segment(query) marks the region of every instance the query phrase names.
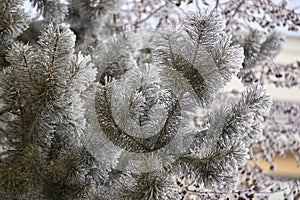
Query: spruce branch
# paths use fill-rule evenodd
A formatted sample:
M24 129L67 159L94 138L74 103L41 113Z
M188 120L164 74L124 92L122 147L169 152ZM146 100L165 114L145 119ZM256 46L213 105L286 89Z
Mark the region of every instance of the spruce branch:
M14 134L8 135L9 152L2 160L15 166L15 170L25 175L19 180L27 186L15 193L16 197L27 196L34 198L41 195L47 199L58 199L61 194L66 198L84 197L95 181L96 176L86 179L85 175L93 163L87 162L85 152L81 150L78 140L85 127L84 111L82 102L84 93L92 84L96 76L96 72L90 58L80 55L74 56L75 36L70 30L60 31L51 24L42 33L37 45L33 46L17 44L13 45L9 51L7 58L11 65L2 71L1 82L5 96L4 101L11 109L10 113L15 117L9 120ZM11 191L5 190L4 195L12 196ZM7 184L7 179L3 179L0 184ZM4 164L0 170L6 170ZM9 188L15 186L8 184Z
M272 103L271 102L270 97L266 95L264 89L256 85L255 86L248 88L246 92L244 92L241 98L238 102L232 104L231 108L222 108L219 110L214 111L209 120L210 126L206 134L207 138L214 137L218 138L217 142L221 147L230 141L243 141L247 146L261 137L260 124L263 120L263 116L269 111Z
M154 44L156 48L155 53L157 59L162 65L160 74L165 81L171 83L167 85L173 88L179 92L189 91L192 89L201 100L204 103L208 103L210 99L217 90L225 85L230 80L232 75L236 73L240 68L243 61L242 49L238 46L232 44L230 37L227 37L224 31L225 24L222 20L220 13L215 10L210 13L206 12L195 15L188 19L185 27L172 30L168 33L161 34ZM180 84L173 84L180 81ZM165 77L167 73L169 77Z
M14 1L6 0L1 0L0 5L0 18L1 16L0 25L0 44L1 48L0 53L0 68L4 68L4 67L8 66L8 62L6 60L7 49L11 46L16 39L22 32L28 28L28 18L24 11L21 7L23 3L23 2L18 0Z
M19 66L19 68L13 69L11 75L20 73L24 72L29 75L21 77L19 85L14 86L18 90L20 90L21 94L25 94L20 101L19 105L27 104L28 103L32 105L32 111L37 113L33 114L34 118L30 117L32 113L26 113L26 123L31 122L27 119L31 119L32 124L28 128L29 132L28 133L30 136L33 131L36 131L36 127L40 125L41 115L42 112L55 97L58 89L54 83L50 83L54 80L54 75L57 71L56 67L58 67L56 63L59 59L56 57L63 58L66 50L61 49L58 43L59 34L57 32L55 33L54 28L50 26L48 30L49 32L45 31L43 36L41 36L40 45L49 48L49 44L53 45L53 49L45 49L44 59L50 59L45 61L45 63L49 63L46 70L42 68L37 68L44 66L43 60L39 60L42 62L38 67L34 68L33 67L36 61L32 58L34 49L29 47L23 46L17 46L11 50L12 54L9 54L8 61L10 61L12 65ZM23 107L19 107L19 110L23 119L23 124L26 128L24 112ZM62 36L61 40L64 41L64 37L69 39L66 41L70 43L69 35ZM23 66L18 63L17 54L24 65ZM30 85L28 85L23 83L27 78ZM47 36L53 36L54 32L54 40ZM29 66L28 59L26 57L30 58L30 69ZM35 73L35 78L30 74ZM34 102L32 102L32 97L34 98ZM42 76L44 79L43 81Z
M8 63L0 74L0 85L5 107L0 109L7 116L7 133L4 139L5 147L0 154L0 196L6 199L153 199L184 199L191 190L187 189L197 182L201 185L195 193L204 194L204 198L232 197L237 199L255 196L253 191L259 191L264 195L262 188L270 186L267 178L268 183L261 185L258 179L266 177L252 173L242 173L246 161L252 154L249 150L260 137L262 130L261 124L266 113L270 108L271 101L263 89L257 86L250 87L239 100L229 105L215 106L214 96L243 65L256 65L271 61L282 45L283 37L274 33L267 35L261 40L260 33L254 33L237 42L245 46L244 54L241 47L234 44L225 31L225 21L216 7L213 11L199 12L186 19L183 26L165 32L155 37L149 45L136 34L126 31L108 38L104 29L109 27L109 35L119 30L116 24L123 16L116 11L111 19L115 25L110 26L110 17L103 18L104 14L113 8L116 1L87 1L74 0L63 3L68 9L69 16L57 7L62 3L57 1L31 0L43 14L46 20L51 19L46 16L51 13L55 22L63 20L77 33L77 46L75 46L75 34L65 27L51 24L41 34L37 42L32 45L12 44L15 37L10 38L7 59ZM140 3L134 2L141 6L134 13L148 13L135 19L140 29L149 18L156 17L157 12L166 11L163 16L171 16L167 10L175 6L179 7L183 1L173 2L167 1L153 7L156 2L144 0ZM181 191L172 180L175 173L190 178L193 182ZM234 3L233 17L238 16L246 4L243 0ZM296 153L299 145L296 140L290 147ZM237 184L249 188L249 192L236 188ZM217 1L215 7L231 5ZM78 50L86 46L90 46L82 54ZM298 192L294 186L291 193ZM194 124L203 119L203 124ZM157 60L152 60L152 52ZM180 188L184 185L176 183ZM62 14L55 18L56 13Z
M211 13L207 11L195 14L191 17L187 19L187 24L185 28L185 30L191 39L195 48L194 48L192 56L192 62L190 62L194 65L195 58L198 52L200 45L208 48L213 46L215 42L220 40L220 35L221 37L223 33L224 35L225 22L221 15L221 13L214 9Z
M179 115L180 117L180 99L178 99L173 103L171 104L169 112L165 122L159 133L153 136L145 138L134 137L133 135L128 133L121 128L114 119L112 114L111 103L111 97L112 83L108 83L108 85L103 87L96 93L95 102L96 111L98 120L103 131L106 136L115 144L129 151L138 152L150 152L155 151L169 143L177 133L178 124L176 122ZM117 133L118 137L115 137ZM146 133L142 135L147 135Z
M257 86L253 86L246 91L238 102L231 105L231 107L223 107L213 110L209 117L209 129L202 131L198 131L194 137L194 141L190 149L189 153L181 156L178 161L185 175L192 175L192 179L196 179L199 184L204 183L206 188L208 187L212 188L217 185L219 191L220 189L219 184L224 181L229 186L222 189L227 190L233 187L235 182L233 174L237 172L237 166L242 166L249 157L248 152L251 143L258 140L261 135L261 128L260 123L264 114L270 109L271 102L269 96L265 95L265 91L261 88Z
M81 20L90 20L92 21L96 19L110 11L116 6L117 2L116 0L107 0L99 1L91 0L93 1L87 0L82 1L76 0L72 0L71 3L70 8L69 6L70 11L69 11L71 16L74 15L73 17L76 18L75 16L81 15ZM81 11L79 14L78 11Z
M250 30L249 34L245 35L241 38L237 37L236 41L244 48L245 59L243 65L243 69L248 69L256 67L260 65L269 64L273 64L273 62L274 58L278 55L282 48L285 40L285 38L283 34L279 32L274 31L269 33L268 35L263 34L263 33L256 30Z
M111 106L110 98L111 100L109 89L106 87L101 88L96 94L95 103L95 107L99 109L97 109L97 114L98 120L102 129L108 138L119 145L125 144L126 146L122 147L129 151L146 152L151 150L144 144L142 139L136 138L127 133L120 128L115 121L112 115ZM113 136L117 133L118 137ZM129 145L126 143L129 142Z
M27 16L25 14L22 8L21 9L22 3L23 2L19 0L15 1L12 1L2 0L0 4L0 14L1 18L0 25L0 36L2 40L9 40L6 42L10 42L12 41L10 40L15 38L23 32L28 26ZM5 41L1 41L2 44Z
M118 195L117 196L118 199L127 200L132 200L139 199L143 200L152 199L161 199L165 200L170 199L179 199L180 197L177 190L175 183L170 177L165 175L152 172L147 172L149 173L144 173L136 175L128 176L123 176L120 180L121 187Z
M219 191L226 191L234 187L235 180L235 174L238 165L243 165L245 162L245 158L247 158L247 151L242 143L234 143L229 145L225 148L220 149L216 148L203 157L200 157L196 155L188 154L181 156L178 161L180 166L180 170L182 171L185 176L190 177L194 181L195 181L199 184L204 184L205 188L215 189ZM221 187L222 183L226 183L227 184Z
M97 67L98 72L97 81L103 84L105 83L105 76L113 78L118 78L131 68L130 59L130 54L133 53L135 48L139 45L132 42L135 36L134 34L128 31L125 31L119 35L115 35L103 41L98 45L96 47L92 54L93 61ZM138 43L138 41L135 42Z
M65 18L68 13L68 7L66 2L62 2L53 0L48 1L44 0L30 0L30 3L31 1L33 7L36 7L39 12L43 17L45 21L50 22L60 23L64 21Z

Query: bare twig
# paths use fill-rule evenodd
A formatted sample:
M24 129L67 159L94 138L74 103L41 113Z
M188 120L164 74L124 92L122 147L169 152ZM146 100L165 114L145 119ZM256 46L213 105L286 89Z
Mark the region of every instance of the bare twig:
M136 21L134 25L135 28L137 25L142 23L146 21L155 14L167 5L168 4L166 1L166 3L162 5L152 12L146 17L145 18L140 20L141 21Z
M217 9L219 5L219 0L216 0L216 3L214 8Z

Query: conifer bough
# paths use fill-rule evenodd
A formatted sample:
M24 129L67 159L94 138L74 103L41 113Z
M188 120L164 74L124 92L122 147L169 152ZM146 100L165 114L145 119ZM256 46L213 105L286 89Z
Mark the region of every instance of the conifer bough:
M225 32L225 22L217 10L200 12L186 19L185 26L177 26L155 35L151 47L154 59L148 62L141 62L140 47L136 42L138 35L128 31L113 36L101 42L92 51L90 56L75 52L75 34L69 29L60 30L57 26L51 23L42 31L36 44L24 44L15 41L11 43L6 56L7 65L2 68L0 83L4 104L2 108L7 116L7 121L5 149L1 151L0 164L0 196L6 199L122 199L126 200L147 199L183 199L187 195L185 191L180 192L178 184L172 177L187 177L207 191L223 194L229 194L236 189L238 168L244 165L249 157L248 153L250 144L258 140L261 134L261 124L264 114L270 109L271 101L262 88L256 85L248 88L239 100L229 105L215 106L214 96L238 71L242 66L244 56L242 48L234 44ZM208 126L202 129L190 125L197 109L206 109L208 113ZM39 6L40 10L47 8Z

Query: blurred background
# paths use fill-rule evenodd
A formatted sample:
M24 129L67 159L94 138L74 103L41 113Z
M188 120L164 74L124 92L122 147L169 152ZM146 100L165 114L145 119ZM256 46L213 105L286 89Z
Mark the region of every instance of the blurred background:
M283 64L287 64L294 63L300 60L300 33L296 33L285 32L287 36L284 46L282 51L276 59L274 63ZM300 86L296 87L288 88L279 88L272 84L265 84L264 86L266 89L268 94L271 95L273 101L280 101L300 103ZM297 168L297 162L291 154L287 153L287 156L284 158L279 156L275 157L276 168L274 172L276 175L292 177L299 178L300 180L300 168ZM235 77L230 83L223 91L229 92L235 90L244 91L245 87L238 78ZM261 164L266 170L270 169L268 163L262 160ZM300 132L299 135L300 138Z

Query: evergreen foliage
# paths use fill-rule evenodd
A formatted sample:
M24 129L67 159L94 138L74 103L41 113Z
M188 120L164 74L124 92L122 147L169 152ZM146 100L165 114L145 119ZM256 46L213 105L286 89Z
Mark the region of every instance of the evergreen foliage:
M248 160L253 158L253 147L263 135L262 124L271 107L271 100L262 87L256 84L251 84L238 100L220 104L216 99L219 90L225 86L240 70L251 69L263 63L271 61L278 53L283 41L283 36L274 32L268 35L262 41L258 32L253 31L248 35L230 37L227 31L226 21L217 9L201 11L189 15L183 23L179 22L150 36L149 44L145 45L145 38L136 29L122 28L116 23L116 16L109 18L109 12L116 8L116 1L86 1L71 0L66 2L37 0L30 1L43 16L43 23L48 25L40 32L37 41L28 40L28 18L21 10L21 1L2 0L0 7L3 17L0 21L1 67L0 81L1 95L1 117L6 124L1 130L0 173L0 196L4 199L53 199L57 200L82 199L158 200L163 199L186 199L188 195L201 191L203 199L247 198L260 197L272 179L263 173L256 173L246 165ZM243 190L242 185L260 178L265 179L265 185L257 185L256 189ZM208 117L202 127L198 126L194 119L204 117ZM299 192L299 181L291 191L295 197ZM202 116L198 116L198 110L205 112ZM238 179L252 175L251 179ZM185 181L190 182L187 187Z
M3 109L7 110L10 114L9 129L10 134L7 135L7 149L1 158L1 196L7 199L38 199L42 198L49 199L70 199L84 195L89 189L90 179L87 175L92 168L94 161L93 157L87 152L78 139L83 132L85 127L84 111L81 98L85 91L95 80L96 72L89 56L74 55L75 35L69 30L60 31L51 24L41 34L38 44L33 46L16 43L11 47L6 57L10 65L2 71L1 80L5 104Z
M8 65L5 59L5 56L7 48L12 44L13 40L23 32L28 26L28 21L27 17L22 8L22 1L11 1L1 0L0 3L0 13L1 17L0 26L0 43L1 47L0 52L0 63L1 67Z

